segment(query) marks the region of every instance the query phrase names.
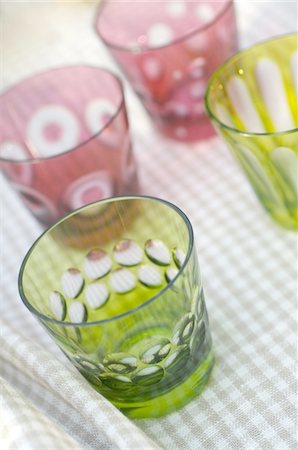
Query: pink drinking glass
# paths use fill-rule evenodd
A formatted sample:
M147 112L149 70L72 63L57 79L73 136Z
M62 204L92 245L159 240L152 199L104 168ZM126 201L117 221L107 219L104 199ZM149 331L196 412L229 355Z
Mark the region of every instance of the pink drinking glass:
M115 59L126 74L136 92L159 130L169 138L184 141L194 141L208 137L214 132L204 111L204 95L210 75L237 49L237 36L233 0L211 1L182 1L176 0L148 1L107 0L100 5L96 19L96 31L107 46Z
M0 96L0 111L2 122L0 133L0 167L31 211L41 223L48 225L67 213L90 202L113 196L138 193L136 165L132 150L122 85L119 79L107 70L89 66L71 66L50 70L34 76L9 89Z

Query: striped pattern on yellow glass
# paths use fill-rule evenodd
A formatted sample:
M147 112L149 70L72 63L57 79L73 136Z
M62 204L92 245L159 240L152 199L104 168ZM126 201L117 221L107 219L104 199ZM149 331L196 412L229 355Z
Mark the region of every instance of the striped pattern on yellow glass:
M298 229L298 140L297 53L298 34L292 34L261 43L239 53L226 62L211 78L206 96L206 108L218 131L224 138L245 172L262 204L279 223L287 228Z

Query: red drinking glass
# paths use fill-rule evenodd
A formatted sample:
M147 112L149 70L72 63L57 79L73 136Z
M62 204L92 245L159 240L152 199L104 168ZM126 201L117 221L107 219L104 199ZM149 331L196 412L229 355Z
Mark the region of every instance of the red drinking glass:
M135 159L132 150L122 85L119 79L107 70L89 66L73 66L50 70L34 76L9 89L0 96L0 111L2 122L0 133L0 167L31 211L41 223L48 225L72 210L96 200L119 195L137 193L138 187Z
M229 0L213 1L195 1L164 0L155 2L118 0L118 1L105 1L100 5L96 20L96 30L129 79L157 127L163 134L173 139L184 141L193 141L205 138L213 134L213 130L204 111L204 95L209 77L237 48L236 25L233 1Z

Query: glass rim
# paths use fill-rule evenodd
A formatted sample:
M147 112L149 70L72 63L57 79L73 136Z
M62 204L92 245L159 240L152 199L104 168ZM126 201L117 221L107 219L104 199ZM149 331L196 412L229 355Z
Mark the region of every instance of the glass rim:
M129 46L123 46L113 42L105 38L101 32L99 25L99 21L103 11L107 4L107 0L102 0L98 6L95 16L94 25L95 30L96 34L100 37L107 47L120 51L132 53L141 54L169 47L180 43L186 39L193 37L196 34L201 33L210 28L214 26L219 19L225 14L227 10L233 6L235 0L226 0L226 2L221 9L212 20L212 21L197 27L193 30L185 33L170 42L166 44L155 46L149 46L143 49L141 48L135 51Z
M179 207L168 201L157 197L146 195L124 195L126 196L112 197L90 203L81 207L62 217L49 227L45 229L42 233L33 243L25 255L20 267L18 277L18 290L22 301L29 311L36 317L41 320L57 325L68 327L79 327L83 328L112 322L130 316L153 302L159 298L173 286L176 281L183 273L190 259L194 246L194 235L191 223L187 216ZM24 291L23 281L27 263L31 255L41 240L51 231L61 224L77 214L81 211L96 206L121 201L126 201L129 200L148 200L154 202L161 203L175 211L183 220L186 225L189 239L187 252L184 262L173 279L168 282L166 286L144 302L139 305L120 314L100 320L89 322L67 322L55 319L45 315L38 311L29 301Z
M10 158L5 158L0 155L0 161L15 164L32 164L32 163L55 159L60 157L68 153L75 151L92 140L97 137L114 121L121 111L122 109L126 109L125 105L124 88L122 81L112 70L102 67L90 64L69 64L71 65L53 67L48 69L37 71L30 75L22 78L18 81L9 86L3 91L0 94L0 104L1 106L2 97L8 94L19 86L28 82L45 74L67 69L86 68L99 72L103 72L111 77L115 81L118 86L120 95L119 105L117 101L117 107L115 111L106 123L95 133L91 133L90 137L84 140L82 140L76 145L67 150L48 156L40 156L18 160Z
M261 47L271 42L285 40L283 39L298 37L298 32L290 32L292 33L283 34L266 39L256 43L253 45L244 49L240 50L234 54L223 63L213 74L209 80L207 88L204 96L204 100L205 108L208 114L210 119L214 121L218 126L226 130L235 134L247 137L277 137L282 135L296 133L298 130L298 128L296 127L282 131L270 132L261 132L263 133L244 131L230 126L224 123L220 120L216 114L212 109L210 105L210 98L212 86L213 84L219 77L224 70L240 58L254 51L256 48Z

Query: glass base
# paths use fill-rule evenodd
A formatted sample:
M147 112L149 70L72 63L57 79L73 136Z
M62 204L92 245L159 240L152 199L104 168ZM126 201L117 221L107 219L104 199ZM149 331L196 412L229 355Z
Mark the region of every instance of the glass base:
M214 354L211 352L206 360L204 360L196 370L181 384L169 391L150 400L131 403L127 401L125 403L113 401L113 404L117 407L127 416L132 419L155 418L168 414L182 407L195 397L202 392L208 381L215 361Z

